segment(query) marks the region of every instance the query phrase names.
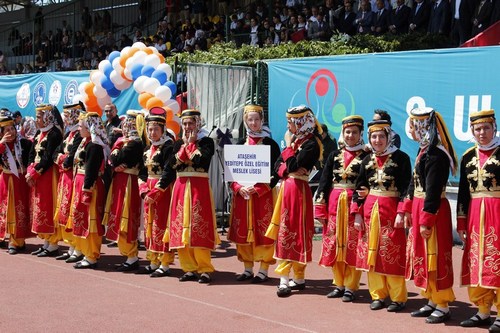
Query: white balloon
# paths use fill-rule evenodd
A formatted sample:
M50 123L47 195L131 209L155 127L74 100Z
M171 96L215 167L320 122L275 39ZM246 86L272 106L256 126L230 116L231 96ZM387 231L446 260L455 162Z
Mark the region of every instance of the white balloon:
M116 70L113 70L110 75L110 79L113 83L115 86L120 84L126 81Z
M104 109L106 105L112 103L111 98L110 96L106 94L104 97L100 98L97 99L98 104L101 109Z
M129 69L127 68L125 68L123 73L125 77L129 80L132 80L132 75Z
M154 54L159 54L159 53L158 49L153 46L149 46L148 48L152 50Z
M156 88L158 88L160 85L159 81L157 79L153 78L147 78L144 83L144 91L154 95Z
M143 51L137 51L133 56L135 59L136 57L135 63L143 64L144 65L145 60L148 55L148 54Z
M167 87L162 85L155 89L154 96L155 96L165 103L166 102L171 98L171 90Z
M156 54L149 54L151 55L147 55L144 62L144 65L148 65L151 66L156 69L160 64L160 59L158 55Z
M137 48L142 49L146 48L146 45L144 43L140 42L136 42L131 46Z
M75 104L81 102L79 101L83 101L83 96L81 94L77 94L73 96L72 103Z
M97 99L102 98L106 96L107 96L107 91L103 88L100 86L96 86L93 88L93 92Z
M164 104L175 112L173 113L178 113L180 109L180 107L176 100L170 99Z
M122 68L120 64L120 58L122 57L118 57L114 59L112 63L112 67L116 70L118 70L118 68Z
M92 82L97 86L101 86L101 80L104 76L105 75L101 72L96 70L97 71L93 71L90 76L90 81Z
M132 84L132 82L127 80L124 80L124 82L117 85L115 85L115 88L121 91L128 89Z
M131 48L130 46L126 46L128 47L124 47L121 51L120 53L120 57L126 55L127 55Z
M135 57L133 56L131 57L130 57L126 60L125 65L125 69L129 69L130 70L135 63Z
M110 61L106 59L104 60L103 60L99 63L98 67L100 72L104 73L104 69L108 66L111 65Z
M85 90L84 89L88 82L83 82L79 84L78 89L79 93L83 95L85 94Z
M160 63L156 69L156 70L160 70L166 73L167 75L167 80L170 80L172 74L172 70L171 66L165 63Z
M145 92L144 83L149 78L145 76L141 76L135 80L133 84L134 88L135 91L140 94L140 93Z

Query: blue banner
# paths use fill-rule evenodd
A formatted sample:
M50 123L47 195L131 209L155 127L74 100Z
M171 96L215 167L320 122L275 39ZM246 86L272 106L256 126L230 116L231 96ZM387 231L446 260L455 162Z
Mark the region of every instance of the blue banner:
M35 116L35 106L42 104L52 104L57 106L61 112L64 104L73 104L73 96L79 94L78 89L79 84L85 82L89 82L89 71L73 71L71 72L53 72L34 74L12 75L0 76L0 107L5 107L12 111L19 110L23 116ZM131 87L121 92L122 93L112 101L116 104L119 114L125 114L128 109L142 109L138 101L138 94Z
M315 113L319 121L327 125L332 136L338 138L341 128L341 120L346 116L356 114L364 117L365 123L372 119L374 109L387 110L391 115L394 129L402 138L401 149L412 157L416 156L418 145L409 138L408 131L408 112L415 107L432 107L441 113L447 125L459 158L472 145L468 142L472 136L469 129L468 118L470 112L492 108L500 111L500 68L498 64L500 57L500 46L488 47L466 48L359 55L307 58L271 61L267 62L269 71L269 124L276 141L284 146L283 136L286 130L285 112L287 108L301 104L308 105Z

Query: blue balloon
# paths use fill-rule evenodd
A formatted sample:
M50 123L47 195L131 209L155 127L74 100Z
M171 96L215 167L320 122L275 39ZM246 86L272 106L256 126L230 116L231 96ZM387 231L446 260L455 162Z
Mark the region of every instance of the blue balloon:
M177 90L177 87L175 83L171 81L167 81L164 85L168 87L171 91L172 93L172 97L176 97L175 96Z
M109 96L113 98L118 97L120 94L122 92L114 87L110 88L112 89L106 89Z
M145 65L142 69L141 71L141 75L149 77L151 77L151 76L155 71L154 67L153 67L149 65Z
M111 73L113 70L113 68L111 64L109 63L107 63L104 68L104 71L103 72L105 76L109 78Z
M108 58L108 59L112 65L114 59L117 59L115 58L120 57L121 53L118 51L115 51L111 52Z
M151 75L151 78L153 78L157 79L160 83L162 85L167 82L167 74L163 71L159 70L155 70Z
M132 79L135 80L139 77L141 76L141 74L143 66L142 64L134 64L131 68Z
M101 79L101 86L106 90L108 90L114 88L114 85L112 81L107 76L103 76Z

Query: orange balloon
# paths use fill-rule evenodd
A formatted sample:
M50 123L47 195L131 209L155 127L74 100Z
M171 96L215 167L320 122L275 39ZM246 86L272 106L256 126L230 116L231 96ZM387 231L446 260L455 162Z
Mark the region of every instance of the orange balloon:
M93 89L95 85L95 84L91 82L87 82L84 88L84 90L87 96L92 96L90 95L94 96Z
M88 108L92 108L96 106L98 106L98 102L96 97L94 96L88 96L84 103L87 107Z
M174 114L173 110L169 109L171 108L165 107L164 108L166 112L166 121L170 121L173 120Z
M149 55L149 54L153 54L154 51L153 50L149 48L146 48L142 50L144 51L144 52Z
M158 54L158 56L160 60L160 64L165 63L165 58L162 54Z
M149 110L153 108L154 107L159 107L163 106L163 103L159 98L155 97L151 97L146 103L146 109Z
M129 57L133 56L136 52L140 50L139 48L135 47L131 47L127 53L128 57Z
M148 100L152 98L153 96L152 94L145 92L144 92L140 94L138 98L139 104L140 104L142 108L147 109L147 104Z
M171 130L177 135L180 133L180 125L175 121L167 121L167 128Z

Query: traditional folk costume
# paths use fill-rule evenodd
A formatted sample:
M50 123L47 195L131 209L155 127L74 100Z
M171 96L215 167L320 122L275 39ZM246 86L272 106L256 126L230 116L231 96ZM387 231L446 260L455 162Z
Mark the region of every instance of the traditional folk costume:
M307 263L312 260L312 240L314 232L314 222L312 194L308 182L308 175L318 160L322 160L322 147L320 136L322 131L312 111L307 106L298 106L287 110L287 120L294 124L296 129L295 140L288 147L284 149L275 165L276 172L282 179L279 195L273 213L271 223L265 235L276 241L274 258L278 259L278 265L274 272L280 275L280 283L277 293L278 297L285 297L290 295L292 290L303 290L305 286L305 271ZM294 279L289 282L289 275L292 268L294 272Z
M356 191L353 195L353 201L350 208L351 213L362 215L364 226L359 234L357 253L357 268L368 272L368 282L369 290L372 300L371 309L376 310L384 308L384 298L389 297L392 301L387 311L400 311L404 306L407 299L407 291L405 281L405 246L406 242L405 229L395 227L396 216L406 194L411 176L411 166L409 156L392 144L390 127L387 121L380 120L368 123L369 139L373 132L382 131L386 134L388 144L384 151L379 153L373 152L364 158L361 165L359 176L356 182ZM358 192L368 188L370 194L363 196Z
M343 301L348 302L354 300L354 292L358 290L361 273L356 267L358 236L358 232L354 227L354 215L349 214L349 207L355 187L356 180L360 171L361 163L367 153L364 149L365 145L362 138L364 122L363 118L359 116L350 116L343 119L342 124L342 135L339 141L341 148L332 152L327 158L315 197L315 218L324 222L323 234L322 251L319 264L325 267L329 267L333 270L335 289L326 296L332 298L342 297ZM345 129L353 126L359 128L360 134L360 140L353 146L349 146L344 142L343 133Z
M123 124L123 132L124 136L119 138L114 145L109 158L109 162L114 171L113 177L107 197L103 223L107 227L106 236L108 240L117 242L121 254L127 257L126 261L116 268L120 271L131 271L139 268L138 249L138 230L141 223L141 198L139 193L138 178L139 173L143 170L143 143L141 139L142 131L139 134L138 129L142 129L143 115L137 111L129 110L126 118Z
M31 214L32 230L39 237L44 240L44 245L31 254L41 257L52 256L58 256L58 243L62 238L58 222L54 220L54 214L56 206L57 193L58 173L57 167L54 165L53 156L57 148L62 143L62 137L63 122L60 114L55 106L49 105L41 105L36 108L37 119L41 119L43 127L39 128L35 136L29 157L29 164L26 176L27 183L34 182L34 186L31 189L30 210Z
M31 141L23 138L18 134L11 143L4 140L0 141L0 167L2 170L0 173L0 239L2 240L9 234L8 254L15 254L25 249L25 239L35 236L31 232L31 226L29 212L29 187L26 182L25 176L28 163L28 156L32 145ZM14 127L14 120L7 115L0 116L0 131L3 136L7 127ZM13 133L16 133L14 128Z
M440 114L431 108L418 108L411 111L410 120L414 129L414 137L420 146L416 160L413 175L404 205L403 211L411 214L412 225L409 231L407 251L407 280L414 279L415 286L422 290L422 294L430 303L419 310L412 312L413 317L427 317L426 323L439 323L448 319L450 315L447 304L455 299L453 291L453 276L452 253L453 242L451 212L449 203L445 196L450 169L454 173L457 165L457 161L446 126ZM420 232L423 227L430 231L430 238L424 238Z
M477 306L479 311L477 315L461 323L462 326L482 326L490 323L490 312L493 305L500 309L500 270L497 264L500 260L500 239L499 234L500 226L498 214L500 210L500 139L497 135L497 128L494 110L484 110L470 114L471 130L476 125L487 123L493 124L493 138L489 144L481 145L478 141L475 146L464 153L461 161L459 190L457 204L457 231L466 237L462 262L461 285L468 286L469 299ZM498 315L496 320L489 329L490 332L500 332L500 319ZM473 320L474 322L467 325L466 322Z
M175 179L175 172L169 166L169 161L172 155L173 141L169 135L166 126L166 113L164 108L156 107L151 109L146 117L146 126L157 125L161 128L163 133L159 140L155 141L148 135L151 144L148 150L144 154L144 163L148 173L147 180L145 181L140 180L139 190L142 197L146 199L150 198L154 202L148 203L145 199L144 206L145 244L147 251L147 258L151 263L138 272L150 275L152 277L160 277L170 275L169 265L174 261L175 253L169 250L169 244L162 241L164 237L167 224L168 212L171 196L172 184Z
M252 186L255 192L248 197L242 196L240 189L245 188L244 184L234 182L230 185L233 192L228 239L236 244L238 260L244 263L244 272L236 277L238 281L252 279L252 283L260 283L268 280L268 267L276 262L273 257L274 247L274 241L264 236L270 223L276 198L274 188L280 178L273 169L269 183L259 183ZM270 136L269 128L262 128L257 131L252 131L245 121L249 113L257 113L263 120L263 107L256 105L247 105L244 109L244 123L247 134L246 139L238 144L253 145L269 145L271 152L271 165L274 166L280 154L279 146ZM254 278L253 267L255 262L260 262L259 272Z
M214 151L214 142L208 135L208 131L201 129L200 111L188 109L182 112L181 119L192 119L196 124L198 130L196 142L185 143L184 140L177 140L174 144L170 167L177 172L177 177L173 187L168 220L167 230L163 241L169 244L170 249L177 249L179 262L185 274L181 277L179 281L189 281L196 280L200 283L209 283L211 279L209 273L213 272L214 268L211 262L211 252L219 242L218 235L216 231L215 208L208 177L208 170Z
M78 128L78 119L80 111L84 110L83 104L79 104L65 105L63 109L64 120L68 128L61 144L58 148L54 156L54 161L59 171L58 194L56 204L56 210L54 218L58 223L61 230L62 237L65 243L69 244L69 250L56 258L58 260L67 260L67 262L76 262L84 258L79 249L76 250L72 230L67 227L70 211L73 186L73 162L75 153L82 140ZM69 258L73 255L73 258Z
M73 266L77 269L95 268L100 255L100 251L104 229L102 221L105 199L105 187L102 177L104 173L106 161L110 154L106 133L100 116L96 113L81 113L80 118L80 126L84 127L90 132L90 136L83 138L75 153L74 160L74 170L75 176L72 194L70 217L68 223L68 228L73 230L75 248L80 249L84 257Z

